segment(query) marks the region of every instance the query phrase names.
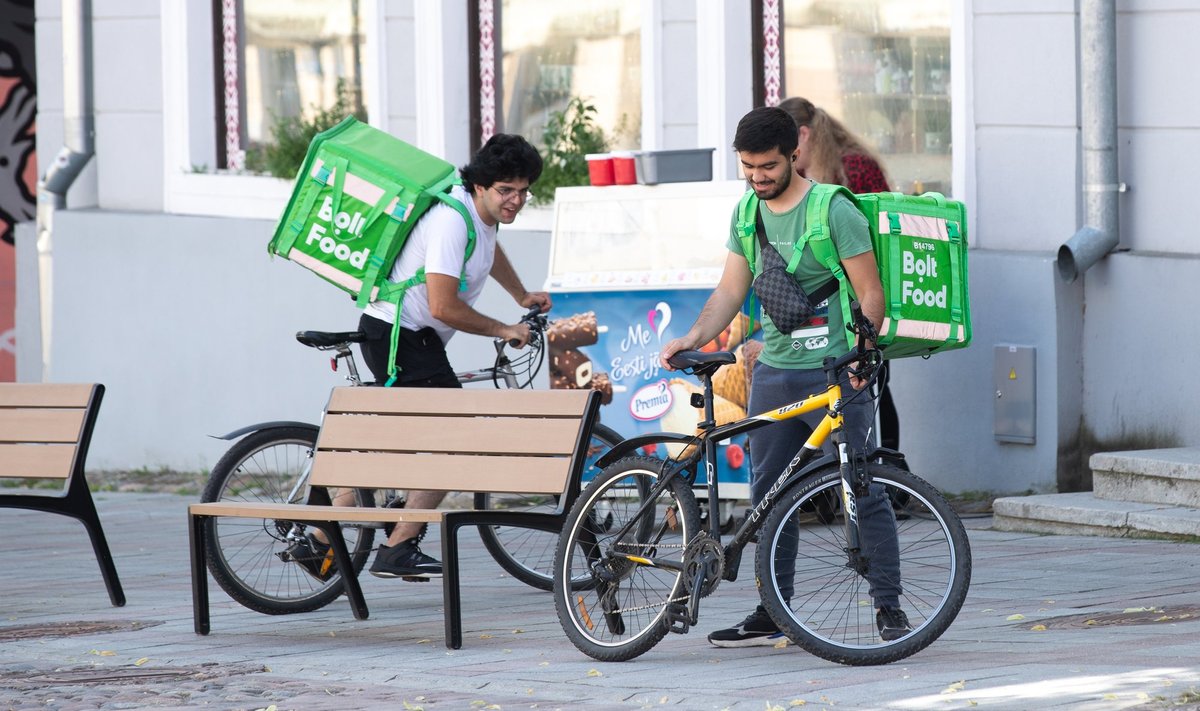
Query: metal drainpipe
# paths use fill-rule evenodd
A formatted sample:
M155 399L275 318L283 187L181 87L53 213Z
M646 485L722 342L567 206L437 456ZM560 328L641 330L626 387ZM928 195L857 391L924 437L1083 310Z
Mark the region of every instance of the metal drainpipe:
M50 375L53 302L53 226L55 211L66 207L66 194L94 153L93 83L92 70L92 0L62 0L62 42L64 110L64 143L38 186L37 205L37 232L42 360L42 380Z
M1085 225L1058 249L1057 266L1060 277L1069 283L1114 249L1119 243L1118 193L1125 191L1126 186L1118 181L1117 144L1116 45L1116 15L1115 0L1081 0L1080 10L1081 114L1082 123L1083 195L1085 206Z

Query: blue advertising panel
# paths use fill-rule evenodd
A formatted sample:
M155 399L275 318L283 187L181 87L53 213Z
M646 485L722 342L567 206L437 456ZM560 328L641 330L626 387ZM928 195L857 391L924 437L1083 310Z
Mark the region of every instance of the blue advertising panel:
M626 438L637 434L660 431L693 433L703 413L690 405L690 394L702 392L697 378L663 368L658 361L661 346L691 328L712 289L670 289L554 293L554 318L548 336L551 388L592 387L603 392L602 422ZM749 463L744 435L718 445L718 475L723 499L749 499ZM722 382L730 391L717 390L718 423L745 417L745 376L741 363L726 367ZM742 335L728 331L705 348L713 350L736 346ZM662 445L647 453L663 457L677 455L679 447Z

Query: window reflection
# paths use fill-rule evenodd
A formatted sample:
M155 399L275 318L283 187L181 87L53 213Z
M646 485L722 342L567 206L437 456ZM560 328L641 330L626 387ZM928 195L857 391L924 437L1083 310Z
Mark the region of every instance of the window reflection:
M933 190L949 194L951 187L950 22L951 6L949 0L783 0L785 96L803 96L836 117L880 152L895 189L908 193Z
M334 107L339 99L339 87L346 112L365 116L362 75L362 60L365 43L360 0L221 0L217 27L223 29L224 41L220 54L222 70L221 79L227 111L223 122L230 167L238 168L242 150L274 141L271 130L277 119L300 117L310 120L317 111Z
M505 131L522 135L538 143L550 112L563 110L571 97L581 97L598 107L597 122L613 141L612 148L635 148L640 146L641 99L640 0L591 0L585 3L566 3L559 0L503 0L501 30L503 88L502 107Z

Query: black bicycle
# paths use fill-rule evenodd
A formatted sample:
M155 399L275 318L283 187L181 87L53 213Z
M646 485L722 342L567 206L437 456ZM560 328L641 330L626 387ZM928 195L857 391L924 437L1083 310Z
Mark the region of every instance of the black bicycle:
M343 591L343 581L336 571L325 580L308 572L305 524L281 519L212 518L206 524L208 566L215 580L231 597L248 608L274 615L316 610L335 600ZM201 501L247 501L263 503L303 503L306 496L309 470L319 428L311 423L277 421L248 426L221 437L236 441L214 466L201 496ZM552 564L558 533L516 527L488 526L479 529L485 547L505 571L524 583L547 591L552 589ZM513 356L505 339L495 339L496 361L489 367L457 373L460 383L493 382L497 388L530 388L544 361L546 317L534 308L521 319L530 327L530 340L523 351ZM361 380L350 345L364 341L364 333L303 331L295 337L304 345L332 353L331 366L336 371L344 360L348 371L346 378L353 386L371 385ZM553 496L474 494L473 505L480 509L556 510L558 503ZM376 529L390 533L390 524L347 524L342 525L357 576L365 565L374 545ZM357 489L354 498L357 506L404 506L402 491ZM598 423L592 430L589 458L593 460L622 440L617 433Z
M671 358L671 365L699 376L705 392L692 398L706 413L698 435L658 433L628 439L598 461L604 471L587 486L571 510L560 538L554 564L554 595L559 620L570 641L585 654L602 661L624 661L647 652L669 632L685 633L697 623L701 599L713 593L722 580L736 580L744 546L756 540L756 580L763 606L789 640L821 658L849 665L883 664L907 657L933 643L955 619L968 591L971 569L971 548L959 517L933 486L908 472L900 453L882 449L863 455L844 439L842 411L847 402L839 382L844 371L875 380L881 352L864 345L875 334L855 303L853 307L857 347L841 358L825 360L827 390L788 405L721 426L714 424L712 374L735 359L731 352L682 351ZM704 529L693 488L700 465L707 471L707 496L712 511L719 500L716 454L717 441L820 409L827 414L757 506L750 510L728 544L722 544L719 522L713 518ZM912 630L894 639L881 639L870 589L871 578L898 590ZM859 526L858 510L869 503L896 520L897 539L871 534ZM660 441L688 445L675 461L631 455L637 448ZM821 456L821 445L831 437L839 455ZM870 397L868 388L850 394L849 398Z

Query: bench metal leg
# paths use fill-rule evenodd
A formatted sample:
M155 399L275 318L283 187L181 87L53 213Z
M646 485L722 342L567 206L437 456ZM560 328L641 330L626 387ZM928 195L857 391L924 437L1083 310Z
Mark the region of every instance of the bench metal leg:
M111 602L115 606L120 607L126 605L126 599L93 500L88 489L80 478L72 481L70 490L67 495L66 500L71 509L70 513L83 523L89 535Z
M369 612L347 548L340 524L336 522L330 524L313 524L325 532L333 548L336 563L340 572L347 597L350 602L355 619L364 620L368 618Z
M442 538L443 590L445 606L445 626L446 646L451 649L459 649L462 645L461 603L459 580L458 542L457 538L460 527L453 521L451 516L446 516L443 523Z
M210 628L208 587L204 527L208 517L197 516L189 514L189 533L193 603L194 629L197 635L208 635Z

